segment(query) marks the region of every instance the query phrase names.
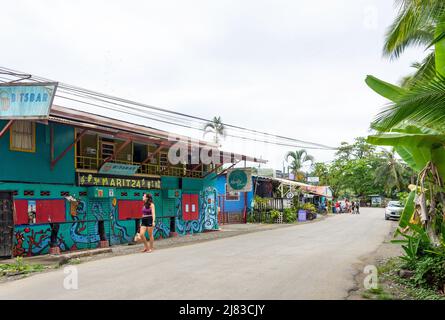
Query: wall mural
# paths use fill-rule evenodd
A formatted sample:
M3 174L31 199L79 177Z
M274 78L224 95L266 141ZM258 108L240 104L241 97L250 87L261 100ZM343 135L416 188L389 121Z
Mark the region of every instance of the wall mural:
M97 248L100 240L99 232L99 220L104 220L105 234L111 245L125 244L131 242L136 231L135 220L119 220L118 207L113 199L94 199L80 198L75 208L67 204L66 223L60 223L56 242L62 251ZM199 220L183 221L181 212L182 208L181 199L175 199L176 218L175 216L176 230L170 230L170 218L157 217L154 232L155 239L168 238L171 231L175 231L182 235L197 233L218 228L217 219L217 192L215 188L210 187L199 193ZM15 226L13 245L13 256L28 256L48 254L51 240L51 228L49 224L38 224L34 225L19 225Z
M184 221L182 217L181 210L182 206L181 199L176 199L176 207L177 211L176 216L176 227L178 234L183 235L196 233L200 233L204 230L213 230L218 229L217 212L217 189L212 187L208 187L203 191L199 193L200 200L200 204L199 219L190 221Z

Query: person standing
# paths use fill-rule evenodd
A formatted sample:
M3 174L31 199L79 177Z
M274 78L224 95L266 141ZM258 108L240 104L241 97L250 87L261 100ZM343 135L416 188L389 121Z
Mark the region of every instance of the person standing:
M351 201L351 213L354 214L355 208L355 202L353 201Z
M143 197L144 204L142 210L142 215L140 231L140 235L144 244L144 250L141 251L149 253L153 251L154 245L153 228L155 224L155 204L154 206L152 195L145 193ZM146 231L149 235L149 244L145 236Z
M359 212L360 206L359 202L358 200L355 204L356 213L359 214L360 214L360 210Z

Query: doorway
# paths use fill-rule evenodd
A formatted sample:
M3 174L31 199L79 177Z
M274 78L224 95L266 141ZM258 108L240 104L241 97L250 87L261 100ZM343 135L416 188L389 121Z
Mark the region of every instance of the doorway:
M14 229L13 212L13 196L12 192L7 192L1 191L0 194L0 257L11 257L12 255L13 233Z

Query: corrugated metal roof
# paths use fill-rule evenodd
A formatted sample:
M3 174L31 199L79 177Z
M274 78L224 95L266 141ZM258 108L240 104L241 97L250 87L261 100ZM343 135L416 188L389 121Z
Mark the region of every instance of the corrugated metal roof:
M70 125L79 128L111 135L119 139L131 139L137 142L162 144L167 147L175 144L178 140L187 141L190 145L195 146L197 142L200 147L218 149L218 145L213 143L201 140L193 139L189 137L137 124L116 119L101 115L73 109L57 105L51 106L49 121ZM240 154L219 150L221 163L233 163L237 161L246 161L260 163L266 163L266 160Z

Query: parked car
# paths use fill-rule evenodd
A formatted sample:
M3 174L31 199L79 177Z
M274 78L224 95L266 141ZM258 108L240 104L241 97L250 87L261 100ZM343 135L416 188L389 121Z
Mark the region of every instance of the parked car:
M402 212L404 208L400 201L389 201L385 209L385 220L388 220L392 218L395 219L399 219Z

